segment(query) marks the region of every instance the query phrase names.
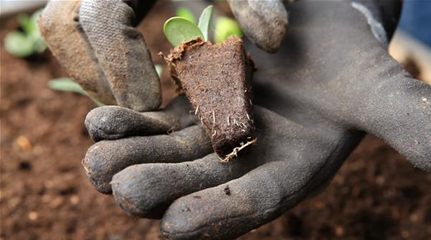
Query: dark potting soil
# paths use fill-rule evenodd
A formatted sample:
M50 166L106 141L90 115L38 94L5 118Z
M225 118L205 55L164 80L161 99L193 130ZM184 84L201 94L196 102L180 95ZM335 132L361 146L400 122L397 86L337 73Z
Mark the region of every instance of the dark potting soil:
M211 138L212 144L215 151L221 159L230 160L242 146L255 140L255 130L252 111L252 93L251 80L254 69L253 62L245 50L241 39L237 37L231 37L220 44L212 44L199 38L183 43L172 50L166 60L170 68L171 76L177 84L186 94L204 126L207 133Z
M157 221L134 218L122 211L112 197L98 193L90 184L80 163L88 147L92 144L83 124L86 113L96 106L88 98L77 94L52 91L45 86L50 79L66 75L55 60L48 54L31 62L11 57L4 49L3 41L6 30L16 28L16 21L6 23L6 29L0 29L0 124L0 240L161 240ZM242 240L285 240L364 239L369 240L396 239L426 240L431 239L431 175L414 168L399 154L382 141L369 135L347 160L328 187L319 195L302 203L276 220L239 239ZM166 6L167 1L158 1L158 5L145 21L143 31L156 63L163 64L163 60L156 55L159 51L168 52L170 46L163 37L162 28L164 21L172 15L172 10ZM164 103L175 97L175 88L170 81L168 71L163 71Z

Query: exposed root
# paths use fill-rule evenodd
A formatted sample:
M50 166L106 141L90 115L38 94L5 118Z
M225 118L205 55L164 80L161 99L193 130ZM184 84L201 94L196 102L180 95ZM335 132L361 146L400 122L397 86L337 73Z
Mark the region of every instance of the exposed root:
M197 106L197 107L194 114L197 115L199 111L199 106Z
M243 150L245 148L255 143L256 143L257 139L256 137L255 139L248 142L244 144L242 143L240 147L238 147L234 148L232 152L227 155L226 156L224 159L219 158L220 162L222 163L226 163L230 162L230 160L237 157L239 152Z

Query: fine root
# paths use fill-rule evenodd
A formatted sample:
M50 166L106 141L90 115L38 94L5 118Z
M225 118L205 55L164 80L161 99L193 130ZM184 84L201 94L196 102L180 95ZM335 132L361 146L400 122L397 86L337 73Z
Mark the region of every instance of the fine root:
M243 142L240 147L238 147L234 148L232 152L227 155L226 156L224 159L219 158L220 162L225 163L227 163L234 158L238 156L238 153L244 149L245 148L255 143L256 143L257 139L256 137L255 139L248 142L244 144Z

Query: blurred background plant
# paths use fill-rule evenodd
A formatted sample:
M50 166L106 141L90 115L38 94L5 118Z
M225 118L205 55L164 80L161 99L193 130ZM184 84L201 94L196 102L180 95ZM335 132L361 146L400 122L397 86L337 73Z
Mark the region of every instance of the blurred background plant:
M40 33L38 25L37 20L42 10L38 10L31 15L25 14L23 13L18 15L17 18L20 28L20 29L10 32L6 35L5 40L5 47L8 52L13 56L22 58L29 57L36 54L41 54L48 48Z
M97 106L104 106L104 104L96 99L91 97L81 86L72 79L67 77L61 77L63 78L58 78L50 80L48 83L48 87L54 90L68 92L72 92L80 94L88 97L92 99ZM159 76L160 77L162 73L162 66L160 65L155 65L156 70Z
M189 9L185 7L178 7L176 11L176 15L180 17L182 17L186 19L195 24L196 24L196 18L193 12Z
M222 42L230 36L235 36L242 37L243 35L240 25L233 19L228 17L221 16L216 19L215 26L215 41L216 43L220 43Z
M51 80L48 83L48 87L54 90L68 92L72 92L80 94L88 97L92 99L97 106L104 106L104 104L97 100L98 99L93 98L77 83L72 79L67 77L62 77L64 78L59 78Z

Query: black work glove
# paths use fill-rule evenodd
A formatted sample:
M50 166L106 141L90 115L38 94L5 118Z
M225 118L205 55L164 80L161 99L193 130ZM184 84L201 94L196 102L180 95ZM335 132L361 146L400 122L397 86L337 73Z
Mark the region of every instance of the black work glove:
M258 138L257 144L228 164L219 163L216 154L212 153L209 140L199 125L189 126L194 123L193 114L183 96L179 97L165 111L141 113L118 107L104 107L93 110L87 117L86 124L93 138L98 142L89 149L83 162L90 180L99 191L109 193L111 189L118 204L126 211L137 216L151 218L162 218L161 229L164 235L172 239L233 239L275 219L307 197L311 196L326 186L347 157L367 132L384 139L417 167L426 171L431 171L431 87L412 78L388 55L384 43L391 35L396 18L391 15L388 6L373 5L368 2L368 8L358 3L331 1L297 1L290 6L290 31L279 54L270 55L254 48L249 48L258 68L254 81L254 107ZM175 131L171 134L166 134L172 126Z

